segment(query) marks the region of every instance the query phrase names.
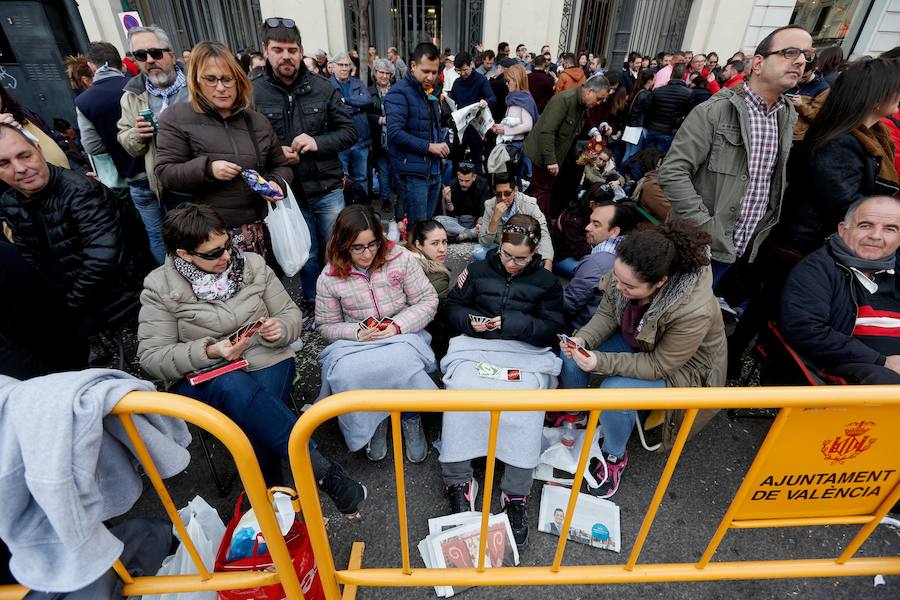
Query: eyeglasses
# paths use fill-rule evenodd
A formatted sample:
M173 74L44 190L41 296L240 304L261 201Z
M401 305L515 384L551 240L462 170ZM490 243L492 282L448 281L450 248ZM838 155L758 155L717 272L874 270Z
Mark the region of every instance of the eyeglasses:
M224 253L232 250L232 238L229 234L228 239L225 245L221 247L208 252L197 252L196 250L188 251L188 254L206 260L216 260L223 256Z
M200 77L201 82L208 87L213 88L217 87L220 81L225 88L229 88L234 86L236 82L236 78L233 76L228 76L218 77L210 75Z
M385 76L390 76L393 74L389 71L381 70L375 70L376 74L387 75Z
M352 66L348 63L335 63L335 67L350 69L351 67Z
M379 241L374 241L365 245L359 244L350 245L349 250L352 255L361 255L367 251L372 252L376 252L382 243Z
M495 193L495 197L500 198L508 198L513 196L515 192L515 190L509 190L507 191L496 191Z
M150 48L145 50L134 50L132 53L135 58L138 62L145 62L149 55L153 60L157 61L161 60L166 52L171 52L171 48Z
M294 20L287 18L280 18L274 17L272 18L267 18L265 22L266 27L273 28L281 26L289 28L293 28L297 26Z
M499 256L502 262L512 262L516 265L521 266L525 266L531 262L533 254L526 257L515 257L511 255L501 248L499 251Z
M815 57L816 53L816 49L808 49L806 50L794 47L788 47L783 49L759 54L764 57L767 57L771 55L778 54L791 61L796 60L802 53L806 62L811 62Z

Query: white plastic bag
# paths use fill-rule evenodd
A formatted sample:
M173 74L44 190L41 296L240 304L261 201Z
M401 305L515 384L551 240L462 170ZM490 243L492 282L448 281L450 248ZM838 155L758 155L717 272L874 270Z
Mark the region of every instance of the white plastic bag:
M265 222L268 228L276 260L288 277L295 275L304 265L309 257L311 242L310 233L304 217L289 185L283 185L286 193L284 200L269 203L269 212Z
M211 572L214 568L216 554L225 532L225 526L218 514L202 497L196 496L186 507L180 510L179 514L184 522L188 534L195 546L206 568ZM172 575L195 574L199 572L182 542L177 549L175 554L165 559L157 575ZM157 595L151 597L160 600L217 600L218 592L197 592ZM178 532L174 531L177 538Z

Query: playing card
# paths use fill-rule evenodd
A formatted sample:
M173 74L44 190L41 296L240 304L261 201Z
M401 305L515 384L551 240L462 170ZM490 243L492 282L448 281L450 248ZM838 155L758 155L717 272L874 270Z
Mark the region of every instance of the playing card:
M581 346L576 346L576 351L580 353L584 357L588 358L591 356L590 353L585 347Z
M471 314L467 315L469 316L470 321L477 323L486 323L491 320L490 319L490 318L478 315Z
M378 331L383 331L393 324L393 320L388 317L384 317L376 324Z
M380 321L373 316L369 316L368 318L363 321L359 322L359 329L369 329L375 327Z
M229 336L229 342L233 345L237 343L242 338L247 337L251 337L264 325L263 320L262 319L243 325Z

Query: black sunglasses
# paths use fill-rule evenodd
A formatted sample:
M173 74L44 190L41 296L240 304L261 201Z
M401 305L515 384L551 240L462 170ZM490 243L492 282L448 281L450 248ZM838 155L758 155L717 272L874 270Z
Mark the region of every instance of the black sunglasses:
M297 26L294 20L287 18L280 18L274 17L272 18L267 18L265 21L265 25L269 28L273 28L281 26L288 28L293 28Z
M206 260L216 260L222 257L225 252L232 250L232 238L229 234L226 244L224 246L211 251L203 253L195 251L188 251L188 254Z
M144 50L136 50L132 52L137 61L144 62L147 60L148 55L157 61L162 59L165 53L172 50L168 48L151 48Z

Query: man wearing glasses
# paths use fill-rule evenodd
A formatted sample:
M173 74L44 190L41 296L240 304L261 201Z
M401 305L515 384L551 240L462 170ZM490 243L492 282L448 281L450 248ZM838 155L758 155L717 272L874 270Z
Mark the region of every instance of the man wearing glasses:
M796 85L813 50L811 37L802 27L791 25L776 30L761 41L753 56L750 80L747 84L725 89L690 112L678 131L659 172L659 184L671 203L674 217L694 221L711 234L714 286L735 262L747 263L753 261L761 244L778 221L785 184L785 170L798 113L782 94Z
M505 174L496 174L493 179L494 197L485 201L480 233L478 241L482 248L477 247L473 257L477 260L484 260L489 250L501 244L503 225L515 214L526 214L537 220L541 229L541 236L537 249L543 260L543 266L548 270L552 270L554 251L546 220L535 199L520 192L516 186L515 179Z
M121 116L117 123L118 141L128 154L136 158L143 157L147 179L130 182L131 196L148 230L151 239L160 238L164 208L172 208L186 199L183 195L164 191L155 174L156 152L156 135L159 116L171 105L189 100L185 67L179 62L166 33L162 28L154 26L132 28L128 34L128 43L141 72L124 86L121 99Z
M304 61L301 37L295 22L291 19L274 17L264 20L260 32L267 64L265 74L252 82L256 109L268 118L279 138L284 153L294 172L293 190L300 204L311 234L310 258L300 272L303 298L301 308L305 314L312 314L316 293L316 281L324 262L325 248L338 214L344 207L343 182L344 170L338 153L351 149L358 139L356 128L338 90L329 81L310 72Z
M339 92L351 117L358 136L357 142L350 148L339 153L339 157L343 166L345 174L357 184L356 194L364 194L363 201L368 204L367 167L368 163L369 147L372 141L367 114L367 110L372 106L372 98L363 82L359 79L350 75L353 66L349 55L345 52L340 52L332 58L331 62L334 67L335 71L330 80L332 84Z

